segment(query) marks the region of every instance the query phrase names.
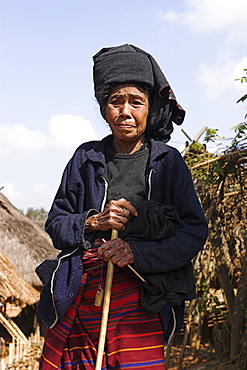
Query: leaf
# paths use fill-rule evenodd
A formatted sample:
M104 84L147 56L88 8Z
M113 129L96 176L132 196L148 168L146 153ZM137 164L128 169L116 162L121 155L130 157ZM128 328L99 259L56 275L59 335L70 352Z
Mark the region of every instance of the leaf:
M239 99L236 103L243 102L247 99L247 94L244 95L244 96Z

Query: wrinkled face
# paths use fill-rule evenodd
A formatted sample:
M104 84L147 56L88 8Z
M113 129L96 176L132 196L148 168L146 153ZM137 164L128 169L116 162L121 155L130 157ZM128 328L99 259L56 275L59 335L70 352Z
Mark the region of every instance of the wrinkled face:
M137 142L143 138L147 123L147 120L149 109L148 97L142 88L133 85L123 84L114 88L108 100L106 108L106 119L111 129L115 139L127 141L135 141Z

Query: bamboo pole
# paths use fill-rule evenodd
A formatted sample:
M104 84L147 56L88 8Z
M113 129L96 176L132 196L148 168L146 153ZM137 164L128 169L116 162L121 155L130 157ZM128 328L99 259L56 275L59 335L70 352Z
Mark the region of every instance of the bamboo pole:
M101 324L100 331L98 348L98 352L97 354L95 370L101 370L102 366L103 354L104 350L105 342L107 327L108 317L110 304L111 292L112 284L114 269L114 265L111 259L109 259L107 268L107 272L104 297L102 312ZM111 239L116 239L118 236L118 230L114 229L112 229Z
M14 347L13 343L13 342L9 344L9 364L12 364L14 355L13 352L13 345Z
M25 335L24 334L14 321L8 318L6 318L0 311L0 322L7 330L12 337L14 336L17 338L18 338L26 344L27 344L28 341Z
M1 360L1 370L5 370L5 360L3 357Z
M247 149L242 149L244 150L235 151L224 155L218 156L214 158L207 160L203 162L198 163L190 167L190 171L191 170L202 167L217 161L221 159L224 159L234 155L238 155L243 153L246 152L247 152Z
M19 361L20 357L20 341L18 337L16 340L16 361Z

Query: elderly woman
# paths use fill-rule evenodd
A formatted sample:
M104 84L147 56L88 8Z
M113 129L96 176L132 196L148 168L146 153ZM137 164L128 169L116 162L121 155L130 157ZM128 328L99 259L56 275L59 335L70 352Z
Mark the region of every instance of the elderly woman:
M172 123L181 124L185 113L179 105L165 77L152 56L132 45L123 45L118 47L104 48L94 56L94 78L95 94L100 106L101 113L113 133L102 140L85 143L78 148L67 166L47 220L46 228L56 248L62 251L55 261L46 261L36 269L44 284L39 305L39 314L48 326L40 366L41 370L58 369L94 369L97 351L102 310L100 299L104 292L107 262L110 258L115 266L109 315L102 369L142 368L159 370L164 369L164 346L174 332L180 329L183 322L184 301L195 297L191 260L203 246L207 236L207 225L200 205L194 190L190 174L178 151L166 144L173 130ZM119 237L111 241L111 229L118 229ZM146 280L142 283L129 267L135 270Z

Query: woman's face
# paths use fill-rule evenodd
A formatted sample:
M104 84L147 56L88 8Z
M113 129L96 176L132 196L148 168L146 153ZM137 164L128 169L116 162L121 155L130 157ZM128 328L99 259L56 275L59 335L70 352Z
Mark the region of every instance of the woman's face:
M132 85L122 84L114 88L108 100L106 108L106 119L111 129L115 139L123 141L142 141L146 127L149 108L148 98L143 88Z

